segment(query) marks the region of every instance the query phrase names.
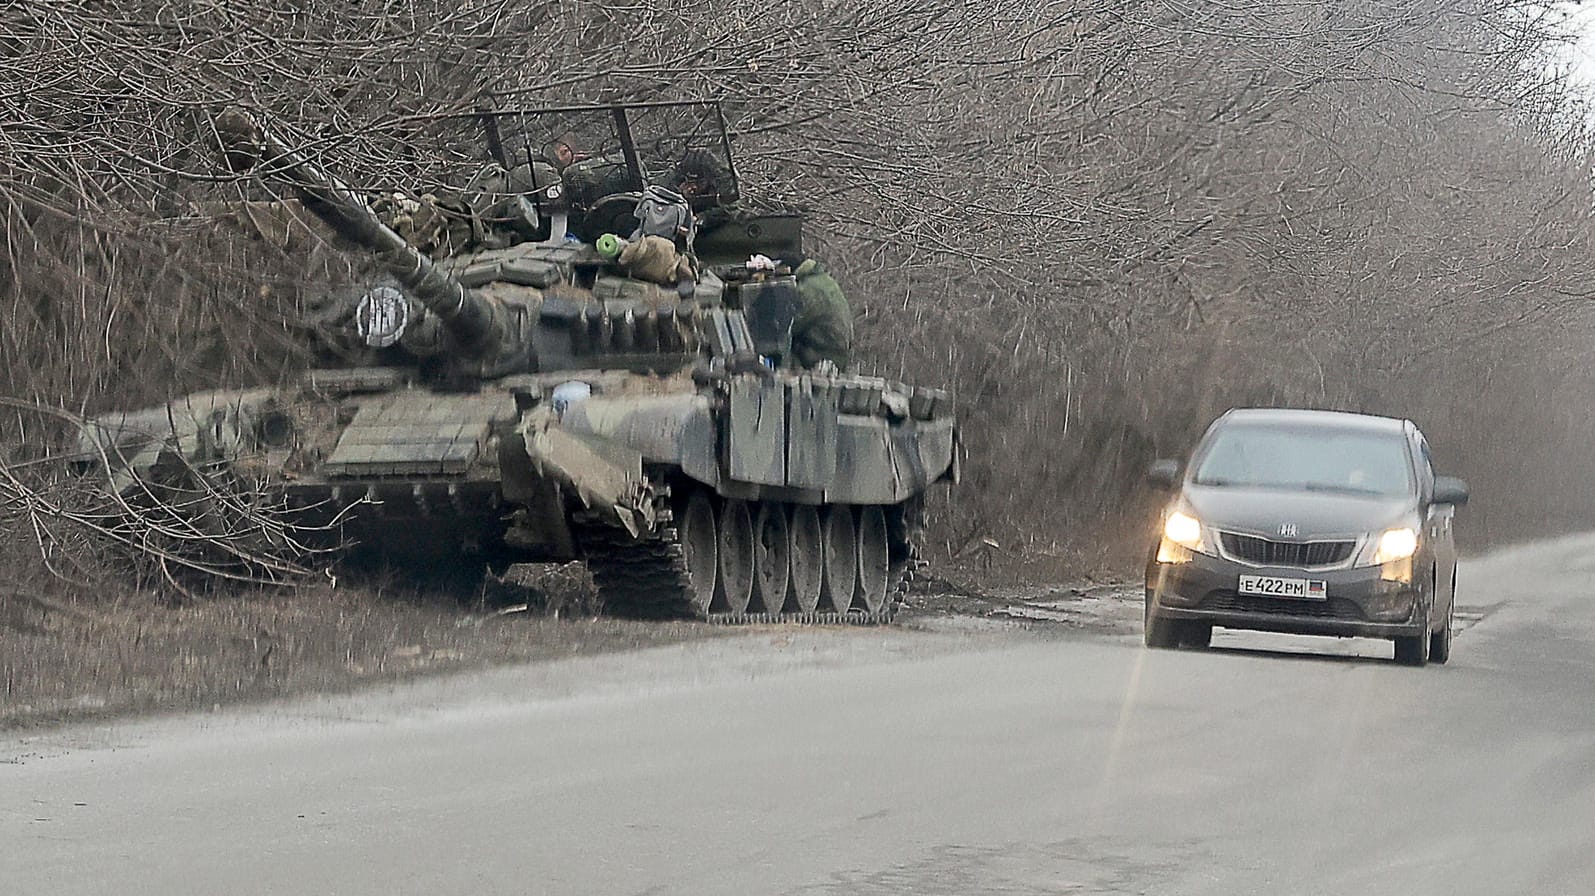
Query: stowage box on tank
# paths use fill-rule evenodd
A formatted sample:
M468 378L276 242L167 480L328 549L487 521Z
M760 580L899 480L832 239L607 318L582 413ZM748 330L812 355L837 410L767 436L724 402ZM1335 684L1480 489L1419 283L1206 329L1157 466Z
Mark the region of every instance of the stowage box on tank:
M347 348L288 387L192 394L161 407L93 418L80 451L120 490L158 477L173 455L192 464L233 466L266 483L307 520L331 522L353 548L402 564L500 569L517 562L585 560L609 613L724 620L883 621L890 617L914 555L920 503L928 488L955 475L956 431L948 394L843 372L828 364L805 370L788 357L799 292L788 264L799 237L792 214L748 212L738 199L724 121L713 103L557 109L561 122L590 115L610 124L616 147L588 155L571 136L547 141L525 136L540 113L481 115L494 163L453 218L421 204L378 212L358 193L246 114L227 112L216 123L230 167L257 170L293 187L300 203L354 248L367 252L391 278L324 318L320 339ZM705 177L651 160L638 150L639 121L678 122L693 115L713 139L672 145L707 168Z

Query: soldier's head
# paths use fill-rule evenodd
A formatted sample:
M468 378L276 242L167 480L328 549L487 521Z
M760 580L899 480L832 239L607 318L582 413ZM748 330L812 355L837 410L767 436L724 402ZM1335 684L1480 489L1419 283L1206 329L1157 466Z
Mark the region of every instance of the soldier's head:
M690 201L702 197L713 197L729 191L730 187L725 169L711 153L700 148L687 151L676 165L672 181L674 189Z
M544 158L558 170L562 171L574 163L587 158L587 154L580 147L579 141L572 132L566 132L552 139L544 146L543 153Z

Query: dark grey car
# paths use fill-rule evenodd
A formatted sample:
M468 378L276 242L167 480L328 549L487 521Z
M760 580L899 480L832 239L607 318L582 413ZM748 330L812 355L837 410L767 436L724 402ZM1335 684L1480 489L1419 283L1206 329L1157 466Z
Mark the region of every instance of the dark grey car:
M1454 509L1466 503L1469 491L1461 479L1434 475L1426 439L1411 421L1341 412L1286 409L1231 410L1211 425L1183 470L1177 461L1158 461L1149 473L1153 483L1175 493L1163 512L1147 566L1145 640L1148 647L1207 646L1214 626L1290 633L1391 638L1397 660L1408 664L1443 663L1449 658L1454 607L1456 553L1452 531Z

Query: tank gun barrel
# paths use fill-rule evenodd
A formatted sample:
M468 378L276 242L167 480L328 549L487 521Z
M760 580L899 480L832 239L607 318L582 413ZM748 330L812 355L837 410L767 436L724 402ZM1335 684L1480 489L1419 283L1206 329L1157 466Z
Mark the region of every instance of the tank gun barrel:
M223 157L229 168L240 173L262 166L286 180L297 192L306 209L326 223L343 238L370 251L411 296L436 315L466 351L496 352L508 334L492 302L469 289L434 263L379 219L362 196L345 182L326 171L303 152L285 145L248 113L231 108L217 117L214 123Z

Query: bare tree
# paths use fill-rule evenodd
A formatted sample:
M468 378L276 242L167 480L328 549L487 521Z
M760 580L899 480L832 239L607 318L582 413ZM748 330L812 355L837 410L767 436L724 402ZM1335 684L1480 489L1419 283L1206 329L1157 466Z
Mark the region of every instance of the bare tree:
M482 159L454 117L478 109L637 99L723 97L732 113L747 191L801 204L811 212L810 240L850 286L871 367L910 379L952 378L969 438L971 487L937 517L949 551L978 537L1084 548L1135 524L1135 483L1144 460L1180 449L1211 415L1231 404L1289 402L1375 410L1421 418L1456 465L1516 511L1495 513L1502 532L1561 487L1513 479L1490 450L1504 419L1546 464L1593 435L1589 414L1525 412L1519 399L1552 382L1559 402L1584 407L1591 389L1581 358L1592 269L1588 136L1581 100L1547 60L1566 34L1552 7L1515 0L1224 4L1187 0L963 0L917 5L809 0L758 10L718 0L692 5L432 0L235 4L51 0L0 12L0 371L2 392L24 403L85 411L168 399L202 383L272 382L307 362L291 323L314 292L362 274L311 231L264 239L262 227L225 224L266 194L217 170L209 151L211 114L226 104L255 108L362 189L419 191L462 182ZM12 409L0 430L16 446L41 429Z

